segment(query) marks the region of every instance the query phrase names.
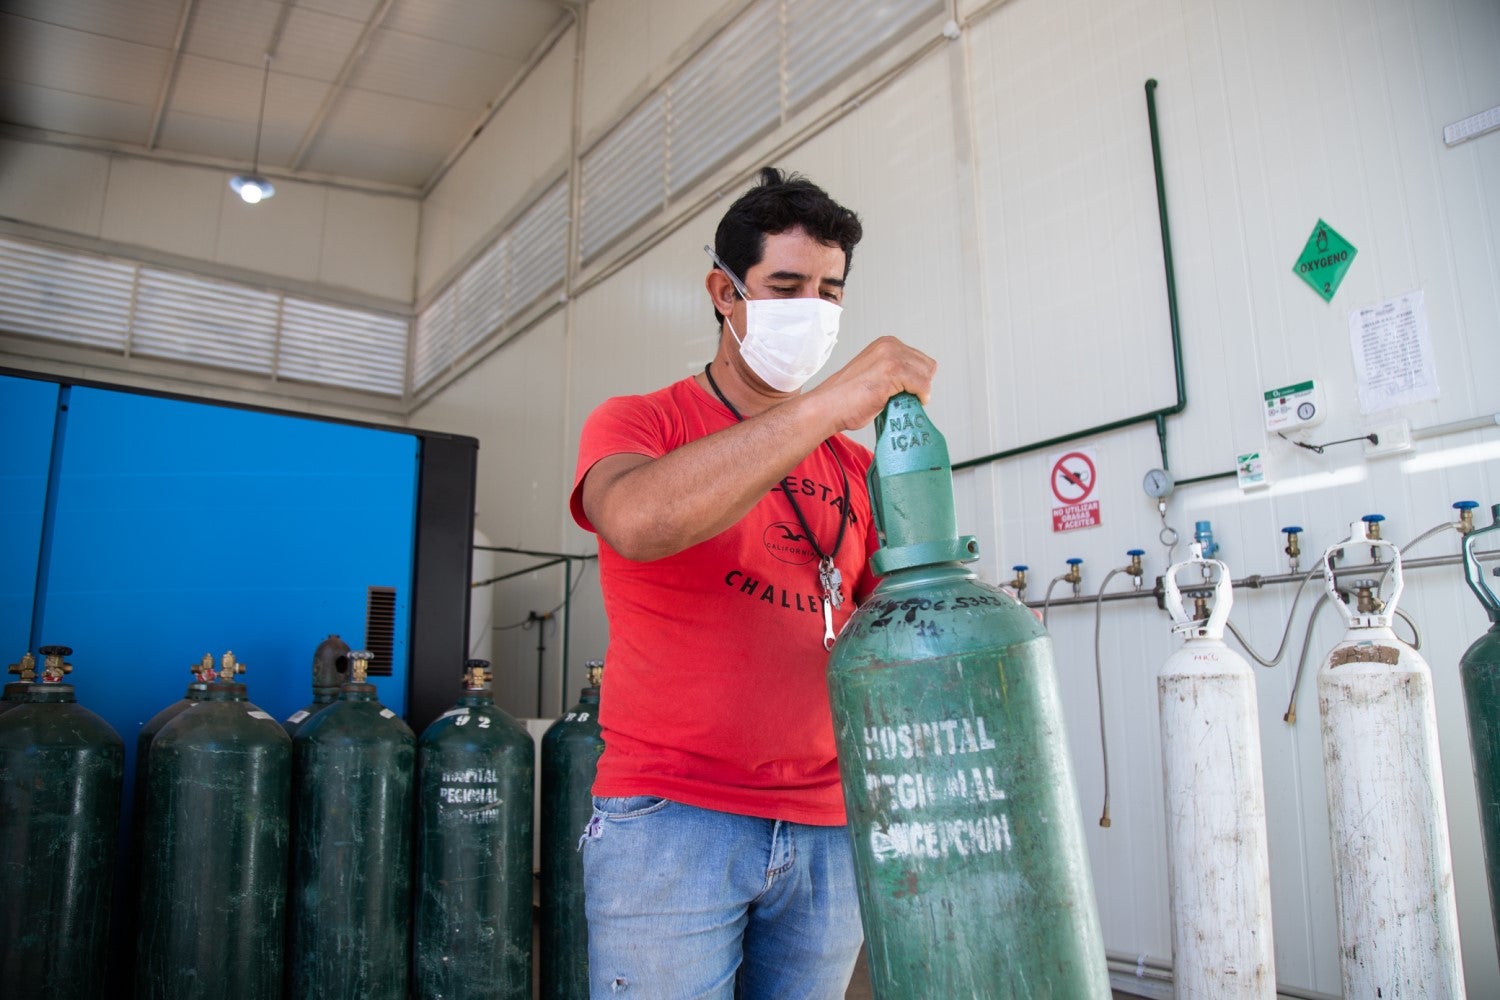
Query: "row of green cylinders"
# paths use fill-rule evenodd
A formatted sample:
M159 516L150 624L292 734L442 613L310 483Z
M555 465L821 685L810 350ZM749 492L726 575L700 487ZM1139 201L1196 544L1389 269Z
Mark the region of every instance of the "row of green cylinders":
M65 1000L111 996L214 1000L460 998L516 1000L532 997L534 743L524 727L494 705L484 661L469 661L459 702L416 738L364 680L367 658L331 636L315 657L314 702L280 725L250 702L231 653L217 667L206 656L182 699L157 714L139 733L128 899L134 945L108 982L105 958L123 759L120 737L56 678L8 684L0 724L0 974L7 998ZM546 730L542 743L541 989L551 999L587 997L587 942L576 841L588 818L593 770L602 747L597 722L599 665L590 663L590 683L572 710Z

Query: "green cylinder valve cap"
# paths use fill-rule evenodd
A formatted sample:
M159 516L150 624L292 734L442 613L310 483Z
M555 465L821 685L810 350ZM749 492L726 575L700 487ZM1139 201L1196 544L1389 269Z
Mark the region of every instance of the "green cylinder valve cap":
M875 422L876 439L875 458L868 474L869 493L882 547L872 556L872 569L882 577L896 570L952 562L972 562L978 559L978 546L973 536L958 536L952 484L952 471L945 439L928 418L918 397L905 392L892 396Z

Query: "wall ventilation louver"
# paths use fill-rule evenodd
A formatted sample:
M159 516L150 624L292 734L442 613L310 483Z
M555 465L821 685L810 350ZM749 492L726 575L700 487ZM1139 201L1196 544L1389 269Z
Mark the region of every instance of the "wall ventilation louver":
M393 676L396 606L396 589L392 587L368 586L365 640L365 650L371 654L368 669L369 676Z
M453 282L419 313L414 329L412 389L418 392L461 362L472 350L518 319L551 292L560 288L565 278L568 235L567 184L559 181L528 207L486 251L465 268Z
M891 44L921 19L936 14L942 5L936 0L845 0L834 18L818 0L762 0L750 6L671 75L583 155L581 179L580 257L587 265L715 169L811 102L832 84Z
M269 380L331 386L392 397L404 396L406 343L411 325L406 317L311 300L240 283L215 279L85 252L66 250L6 237L0 239L0 331L101 350L117 356L158 359L265 377Z

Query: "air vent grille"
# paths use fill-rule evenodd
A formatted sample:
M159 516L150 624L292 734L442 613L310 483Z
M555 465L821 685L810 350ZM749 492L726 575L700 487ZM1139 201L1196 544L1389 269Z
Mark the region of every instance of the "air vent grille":
M369 586L367 596L366 639L365 648L371 655L367 672L371 676L393 676L396 605L396 589L392 587Z

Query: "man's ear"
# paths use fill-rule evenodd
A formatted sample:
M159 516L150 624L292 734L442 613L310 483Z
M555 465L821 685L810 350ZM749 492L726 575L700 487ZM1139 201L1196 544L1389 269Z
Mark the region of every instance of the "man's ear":
M713 305L721 314L728 315L734 308L738 297L731 279L720 269L716 267L710 269L705 279L705 285Z

